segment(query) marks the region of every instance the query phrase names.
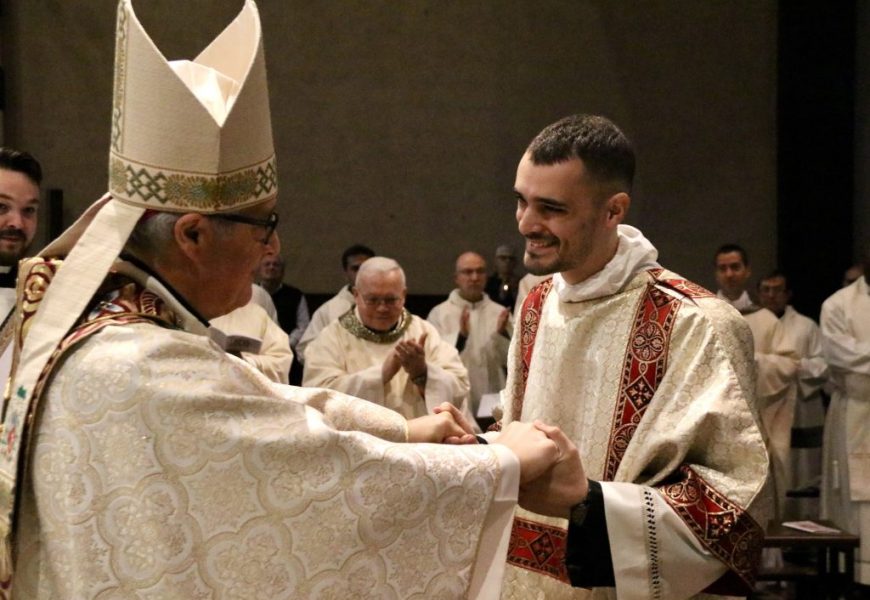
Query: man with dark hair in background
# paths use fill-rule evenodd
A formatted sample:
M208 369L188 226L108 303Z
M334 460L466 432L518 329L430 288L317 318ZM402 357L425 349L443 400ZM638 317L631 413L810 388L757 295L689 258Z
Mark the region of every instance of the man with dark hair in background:
M558 424L579 449L586 475L546 499L573 508L544 513L521 510L516 514L504 597L686 599L702 592L744 594L752 584L768 514L765 505L768 461L754 408L751 335L744 320L713 294L659 266L655 247L635 228L622 224L628 210L635 163L631 143L613 123L600 116L576 115L547 127L532 141L518 165L515 187L519 231L526 239L524 263L530 273L553 276L531 290L524 301L509 355L503 423L543 421Z
M0 147L0 381L4 386L12 367L12 352L13 322L12 315L16 297L16 286L19 260L23 257L32 242L37 228L42 172L40 163L29 153L6 147Z
M4 147L0 149L0 322L5 320L15 302L15 288L18 269L18 262L24 255L31 243L36 232L42 175L42 170L38 161L28 153Z
M813 320L797 312L790 304L792 293L787 275L776 269L759 281L759 299L763 309L746 317L755 336L759 399L763 425L766 429L777 488L777 499L783 518L819 519L817 505L789 506L786 494L789 489L818 487L821 479L821 451L824 414L821 391L828 376L828 368L823 356L819 327ZM797 448L791 448L796 440Z
M294 350L297 360L304 363L304 355L307 345L317 337L324 328L352 308L355 304L353 292L357 273L363 262L369 258L375 256L375 252L367 246L360 244L354 244L346 249L342 254L341 260L342 268L347 283L340 289L336 295L317 309L312 316L311 320Z
M748 254L744 248L736 244L729 243L721 246L716 251L714 260L716 281L718 286L717 297L729 303L742 314L748 314L754 312L759 308L750 297L747 291L747 286L751 273Z

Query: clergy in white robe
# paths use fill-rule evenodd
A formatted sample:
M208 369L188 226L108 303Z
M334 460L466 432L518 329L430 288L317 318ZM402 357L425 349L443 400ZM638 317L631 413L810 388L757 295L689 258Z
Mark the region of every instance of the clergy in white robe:
M276 307L269 293L261 286L255 283L252 287L252 301L260 306L274 322L278 323L278 316Z
M75 329L49 367L51 382L42 394L40 420L32 435L19 524L14 591L19 598L93 598L120 593L157 598L479 597L497 598L518 477L516 458L498 445L458 447L406 444L408 425L401 415L332 391L281 386L270 382L247 363L225 353L208 338L207 323L177 300L158 279L128 264L115 265L130 279L103 299Z
M825 413L822 397L822 388L828 377L828 368L823 355L820 330L813 320L799 313L789 304L793 295L786 274L775 270L759 282L759 300L762 306L778 317L768 342L774 353L789 353L796 358L796 390L790 437L791 443L788 462L785 467L787 485L786 490L806 490L810 488L819 488L821 480L822 451L822 436ZM819 499L811 496L801 496L796 498L786 498L782 518L787 519L819 519Z
M356 244L345 249L342 255L342 270L347 282L336 295L316 309L296 346L297 361L304 362L306 348L319 334L324 328L344 314L355 305L353 290L358 270L364 261L374 256L374 251L364 245Z
M470 386L470 408L476 416L481 397L485 394L498 393L503 389L505 381L507 353L510 341L511 330L509 309L491 300L483 291L486 278L486 264L484 259L476 253L469 252L460 255L456 262L455 279L457 286L449 295L448 299L431 310L427 319L438 331L443 340L457 348L461 361L468 371Z
M836 292L822 304L821 327L823 349L830 369L832 396L825 423L823 455L822 515L848 531L860 535L861 545L856 571L856 580L865 585L870 585L870 290L866 274L870 269L870 249L865 260L865 274L847 287Z
M745 595L752 585L770 509L767 487L768 460L756 413L751 333L741 315L709 292L658 266L656 249L637 229L621 224L629 207L635 157L629 141L613 123L600 116L574 115L549 126L534 139L518 165L515 186L519 232L526 238L525 265L531 273L555 275L529 292L518 320L509 356L503 423L541 420L559 425L578 447L590 485L575 497L576 504L559 519L521 510L516 513L504 598L683 599L711 594Z
M304 360L305 352L308 346L320 333L325 327L336 320L354 306L354 298L350 285L345 285L331 298L315 310L297 345L297 351L300 358Z
M762 428L770 456L776 507L775 518L782 520L784 516L786 493L791 487L790 455L791 433L798 394L798 375L799 357L791 339L779 334L779 320L770 310L763 308L754 312L744 315L751 329L754 346L754 355L757 373L756 392Z
M394 410L408 418L426 415L443 402L448 402L466 411L469 388L468 375L455 348L442 340L431 324L404 309L405 287L404 273L394 260L376 256L364 263L359 272L355 294L358 300L358 306L327 326L307 349L303 382L304 386L325 387L353 395Z
M232 354L236 354L260 371L269 379L278 383L288 383L288 378L293 358L293 354L289 344L289 337L254 298L257 290L266 291L252 283L252 300L244 306L236 309L225 315L210 320L211 325L222 333L214 336L219 345Z

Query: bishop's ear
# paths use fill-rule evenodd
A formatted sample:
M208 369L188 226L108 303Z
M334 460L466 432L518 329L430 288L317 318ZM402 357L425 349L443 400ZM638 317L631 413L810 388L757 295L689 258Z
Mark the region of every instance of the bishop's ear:
M181 252L188 256L189 258L193 258L202 252L203 239L207 225L204 215L193 213L188 213L183 215L177 220L173 229L173 237Z

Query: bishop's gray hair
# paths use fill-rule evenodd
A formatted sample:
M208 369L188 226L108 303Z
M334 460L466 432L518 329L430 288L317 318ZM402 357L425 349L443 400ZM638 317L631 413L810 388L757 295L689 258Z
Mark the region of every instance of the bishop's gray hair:
M381 256L375 256L363 262L357 274L357 283L362 279L377 273L389 273L395 271L399 273L402 286L406 288L406 279L404 271L397 261L393 259Z
M161 212L141 218L134 228L125 246L125 251L141 259L161 256L173 241L175 224L182 215L178 213Z
M144 259L161 257L174 243L174 226L184 213L158 212L154 214L146 214L135 226L125 246L124 251L144 260ZM228 235L231 231L232 223L217 219L213 220L215 230Z

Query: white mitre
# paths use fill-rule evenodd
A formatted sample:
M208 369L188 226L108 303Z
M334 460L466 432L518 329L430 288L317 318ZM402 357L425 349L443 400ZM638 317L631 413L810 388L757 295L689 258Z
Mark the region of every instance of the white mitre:
M275 197L277 190L265 64L258 13L254 2L248 0L239 16L194 60L168 62L146 34L133 11L129 0L119 3L110 161L110 194L126 203L162 211L215 212L240 209Z
M248 0L235 20L193 61L168 62L143 29L132 8L131 0L120 0L118 11L110 161L109 193L91 207L65 233L38 254L45 258L65 258L47 289L38 282L25 292L24 304L41 296L37 311L23 322L19 336L26 332L10 387L11 397L4 410L0 448L0 585L9 580L12 569L11 536L23 426L33 408L31 400L39 377L51 355L80 317L125 245L129 235L146 210L211 213L234 211L274 199L278 193L260 19L255 3Z

